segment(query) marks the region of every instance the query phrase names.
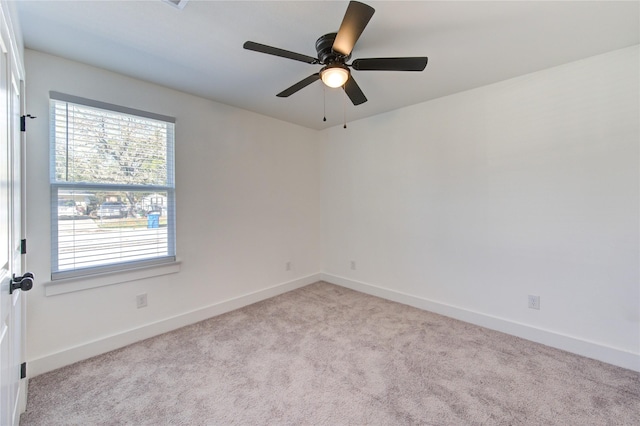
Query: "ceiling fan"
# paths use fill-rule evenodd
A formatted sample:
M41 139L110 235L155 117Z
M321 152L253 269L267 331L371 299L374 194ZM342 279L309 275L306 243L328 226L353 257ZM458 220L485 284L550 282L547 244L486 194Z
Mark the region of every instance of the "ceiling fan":
M326 34L317 39L315 45L318 57L317 58L250 41L245 42L243 46L245 49L268 54L312 64L319 64L324 66L320 71L309 76L298 82L276 95L280 97L287 97L320 79L328 86L334 88L342 87L354 105L360 105L368 100L354 79L349 68L359 71L423 71L427 65L428 57L404 57L356 59L351 64L347 64L355 44L375 12L374 8L358 1L350 1L342 22L337 33Z

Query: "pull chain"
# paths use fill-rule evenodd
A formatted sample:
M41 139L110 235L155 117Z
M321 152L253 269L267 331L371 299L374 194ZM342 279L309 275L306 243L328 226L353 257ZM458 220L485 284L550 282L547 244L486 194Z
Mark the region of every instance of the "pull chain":
M346 119L346 102L347 96L346 91L347 90L343 90L344 94L343 101L343 115L344 123L343 128L345 129L347 128ZM344 87L342 88L344 89Z
M327 121L326 116L326 88L324 84L323 85L323 122L325 122Z

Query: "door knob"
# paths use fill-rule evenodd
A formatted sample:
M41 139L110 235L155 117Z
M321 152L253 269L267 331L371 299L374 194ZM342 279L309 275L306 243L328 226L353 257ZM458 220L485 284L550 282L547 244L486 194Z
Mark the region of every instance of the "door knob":
M21 276L16 277L14 273L11 281L9 294L12 294L14 290L19 289L23 291L29 291L33 286L34 276L31 272L27 272Z

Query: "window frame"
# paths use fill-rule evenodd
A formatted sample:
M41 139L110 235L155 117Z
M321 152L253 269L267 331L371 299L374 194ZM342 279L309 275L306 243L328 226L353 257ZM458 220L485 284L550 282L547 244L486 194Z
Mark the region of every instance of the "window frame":
M176 262L176 228L175 207L176 203L175 186L175 118L164 115L57 92L49 91L50 105L50 151L49 155L50 167L50 202L51 224L51 281L66 280L80 277L97 276L122 271L128 271ZM68 103L102 110L112 113L165 122L170 126L167 132L166 151L166 185L128 184L120 184L85 182L75 182L57 181L56 176L56 121L54 116L55 102ZM133 191L152 192L167 192L167 255L138 260L131 260L70 269L59 270L59 220L57 215L59 194L60 190L67 191L78 190L82 191L121 192Z

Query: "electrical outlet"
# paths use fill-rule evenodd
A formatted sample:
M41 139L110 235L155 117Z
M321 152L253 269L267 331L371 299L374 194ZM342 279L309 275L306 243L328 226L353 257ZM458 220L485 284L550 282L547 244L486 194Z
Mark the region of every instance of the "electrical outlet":
M530 295L528 297L528 306L531 310L532 309L540 310L540 296Z
M142 308L147 306L147 294L145 293L136 296L136 300L137 308Z
M289 261L287 262L286 262L285 266L285 270L287 271L291 271L292 267L292 265L290 261Z
M351 270L356 270L356 263L353 259L350 263L350 266Z

